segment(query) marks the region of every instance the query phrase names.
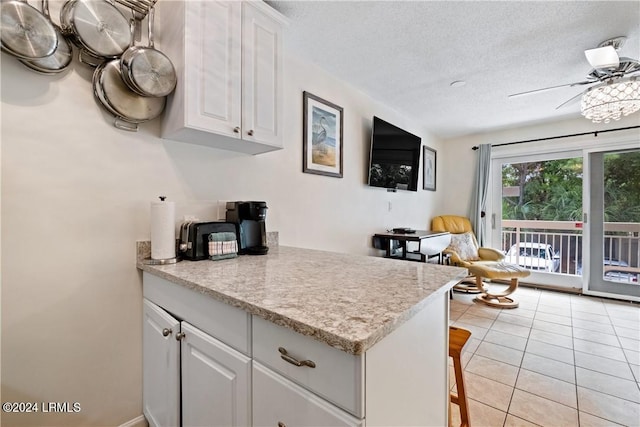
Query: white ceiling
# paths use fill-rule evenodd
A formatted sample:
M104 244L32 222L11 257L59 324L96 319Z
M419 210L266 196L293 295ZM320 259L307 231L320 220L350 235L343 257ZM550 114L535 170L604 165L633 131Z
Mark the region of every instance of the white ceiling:
M527 96L508 98L508 94L584 80L590 69L583 50L597 47L600 42L616 36L627 36L626 43L618 54L635 59L640 58L640 1L278 1L267 2L290 19L290 25L286 31L285 46L299 56L313 62L335 76L350 83L377 100L424 123L435 136L447 138L527 124L554 121L580 116L579 101L557 110L557 106L583 91L585 87L563 88ZM468 84L458 88L450 88L450 82L463 79Z

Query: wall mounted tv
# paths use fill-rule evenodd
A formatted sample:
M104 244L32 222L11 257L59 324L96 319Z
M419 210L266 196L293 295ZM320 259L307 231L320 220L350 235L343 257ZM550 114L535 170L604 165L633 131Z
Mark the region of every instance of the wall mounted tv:
M404 190L417 191L420 154L421 138L397 127L379 118L374 116L373 121L368 180L368 186L381 187L394 191L398 189Z

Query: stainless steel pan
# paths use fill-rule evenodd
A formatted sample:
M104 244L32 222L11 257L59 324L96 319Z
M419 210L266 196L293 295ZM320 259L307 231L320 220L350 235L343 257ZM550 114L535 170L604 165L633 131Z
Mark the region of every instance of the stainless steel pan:
M120 61L116 59L100 64L95 70L93 76L93 88L96 99L105 109L115 116L114 126L124 130L137 131L139 123L151 120L159 116L165 107L166 97L143 97L130 90L124 83L121 77L120 66Z
M138 46L130 46L123 54L120 61L122 78L129 88L142 96L161 97L168 95L175 89L177 81L175 69L170 59L164 54L154 48L153 34L154 16L154 8L150 7L147 17L148 21L148 47Z
M57 47L52 55L50 55L44 58L31 60L20 59L20 61L28 67L38 72L49 74L55 74L63 71L68 67L72 60L72 47L68 40L63 35L60 28L56 24L52 22L49 11L48 0L42 0L41 6L43 15L51 22L55 30L57 38Z
M60 17L63 33L71 36L73 41L81 48L79 58L81 62L94 66L105 60L119 57L131 44L131 36L128 20L115 5L105 0L69 0L63 6L60 12Z
M55 30L51 22L39 11L22 0L10 0L0 3L0 45L2 49L10 54L23 59L38 59L52 55L57 48L58 40Z

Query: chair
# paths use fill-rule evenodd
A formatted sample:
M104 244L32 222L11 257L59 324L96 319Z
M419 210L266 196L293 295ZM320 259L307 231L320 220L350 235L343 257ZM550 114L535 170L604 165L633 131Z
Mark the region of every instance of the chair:
M448 231L451 235L451 241L449 245L442 253L449 256L449 262L454 265L466 268L476 263L483 263L488 261L495 262L503 260L504 256L501 252L491 248L479 247L469 219L465 217L452 215L437 216L433 218L431 224L432 231ZM454 287L454 290L463 292L474 293L479 293L484 292L484 289L479 287L476 280L471 275L470 278L465 279Z
M468 218L452 215L436 216L432 221L431 228L435 231L449 231L451 235L451 244L442 252L448 255L452 264L469 269L470 278L465 279L455 286L454 290L472 293L480 293L474 300L494 307L507 308L516 308L519 304L509 297L518 287L518 279L530 275L529 271L518 266L502 262L505 257L500 251L491 248L479 247ZM508 289L500 293L491 293L484 286L483 278L494 279L511 280Z
M470 427L470 423L468 409L468 401L464 384L463 371L461 360L462 351L471 334L468 330L450 326L449 329L449 356L453 359L457 390L457 396L450 393L450 402L458 405L460 410L461 420L461 426ZM449 424L451 427L451 413L449 410Z

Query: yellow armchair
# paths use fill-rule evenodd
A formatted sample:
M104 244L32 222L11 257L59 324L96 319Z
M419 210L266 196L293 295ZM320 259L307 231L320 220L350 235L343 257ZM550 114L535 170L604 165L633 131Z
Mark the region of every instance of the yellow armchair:
M451 243L442 253L449 254L451 263L469 269L470 276L458 284L453 289L471 293L479 293L474 300L493 307L506 308L516 308L519 304L509 296L518 289L518 278L527 277L530 272L516 265L508 264L503 262L505 257L502 252L491 248L479 247L471 226L469 219L460 216L446 215L435 217L432 221L431 228L435 231L448 231L451 235ZM491 279L510 279L510 285L506 290L496 293L485 288L482 278Z
M496 249L484 247L479 247L469 219L465 217L453 215L438 216L433 218L431 224L432 231L448 231L451 235L451 244L442 252L449 255L450 262L454 265L466 268L471 266L489 262L495 263L501 261L505 258L504 254ZM456 285L455 289L458 290L473 293L479 293L483 291L477 287L475 280L468 280Z
M452 215L434 216L430 227L434 231L447 231L453 235L452 237L455 243L444 251L451 256L451 261L457 265L465 267L474 262L481 261L500 261L505 258L504 254L496 249L485 247L479 247L469 219L465 217ZM464 237L460 236L466 234Z

